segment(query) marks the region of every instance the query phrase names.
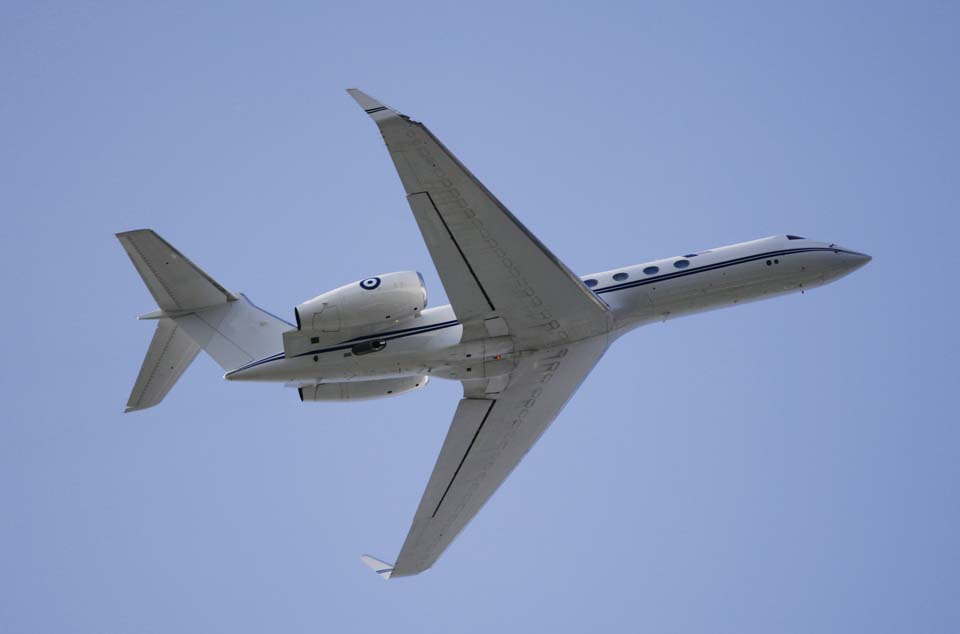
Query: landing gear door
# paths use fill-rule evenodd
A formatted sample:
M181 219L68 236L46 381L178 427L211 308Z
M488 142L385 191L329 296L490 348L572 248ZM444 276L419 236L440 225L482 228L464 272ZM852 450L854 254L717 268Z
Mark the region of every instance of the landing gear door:
M483 376L487 378L487 384L484 390L488 398L494 396L504 389L509 381L510 373L514 368L516 363L515 354L515 343L512 337L503 336L484 340L483 360L484 358Z

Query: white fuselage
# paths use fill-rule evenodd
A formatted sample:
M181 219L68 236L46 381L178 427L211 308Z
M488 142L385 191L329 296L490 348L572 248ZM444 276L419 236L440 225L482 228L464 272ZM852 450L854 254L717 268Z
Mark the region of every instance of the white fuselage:
M866 264L871 257L831 244L785 236L776 236L588 275L581 278L610 307L613 319L605 334L611 341L628 331L645 324L820 286L835 280ZM423 375L460 380L481 378L507 373L513 368L513 360L525 351L515 349L510 336L460 343L462 329L450 305L423 310L419 316L391 330L330 345L287 358L282 351L227 373L228 380L278 381L299 384L357 381ZM376 342L378 351L356 354L357 346Z

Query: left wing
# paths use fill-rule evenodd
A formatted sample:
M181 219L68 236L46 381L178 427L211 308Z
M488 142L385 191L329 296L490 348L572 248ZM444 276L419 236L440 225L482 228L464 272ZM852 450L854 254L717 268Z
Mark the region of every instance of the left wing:
M521 358L506 387L494 398L465 398L461 400L395 567L367 555L362 560L384 578L417 574L431 567L453 540L499 487L558 414L606 350L607 341L604 336L530 353ZM473 392L465 384L465 393Z
M524 349L544 347L582 339L607 331L610 317L606 304L592 292L493 195L422 123L415 122L354 88L348 91L378 125L406 192L407 198L458 320L463 324L463 340L510 334Z

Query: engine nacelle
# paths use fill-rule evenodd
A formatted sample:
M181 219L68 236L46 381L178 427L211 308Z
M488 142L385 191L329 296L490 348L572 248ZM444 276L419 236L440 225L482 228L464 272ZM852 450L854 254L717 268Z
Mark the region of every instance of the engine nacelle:
M426 385L429 379L427 375L405 377L364 381L321 384L299 388L300 397L302 401L329 401L362 400L388 397L412 391Z
M298 330L311 330L321 332L339 332L369 325L375 333L378 326L388 326L414 318L426 306L427 298L426 288L419 273L407 271L391 273L366 279L346 285L320 295L295 307Z
M417 272L407 271L390 273L372 277L331 290L297 306L295 310L297 330L284 333L284 351L289 356L300 354L318 346L332 345L355 337L375 334L416 318L427 305L427 292L421 275Z

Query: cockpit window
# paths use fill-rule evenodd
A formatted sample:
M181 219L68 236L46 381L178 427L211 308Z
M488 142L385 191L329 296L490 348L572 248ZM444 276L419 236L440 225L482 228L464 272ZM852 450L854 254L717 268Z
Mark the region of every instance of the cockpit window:
M788 235L786 236L788 240L801 240L805 239L805 238L793 235Z

